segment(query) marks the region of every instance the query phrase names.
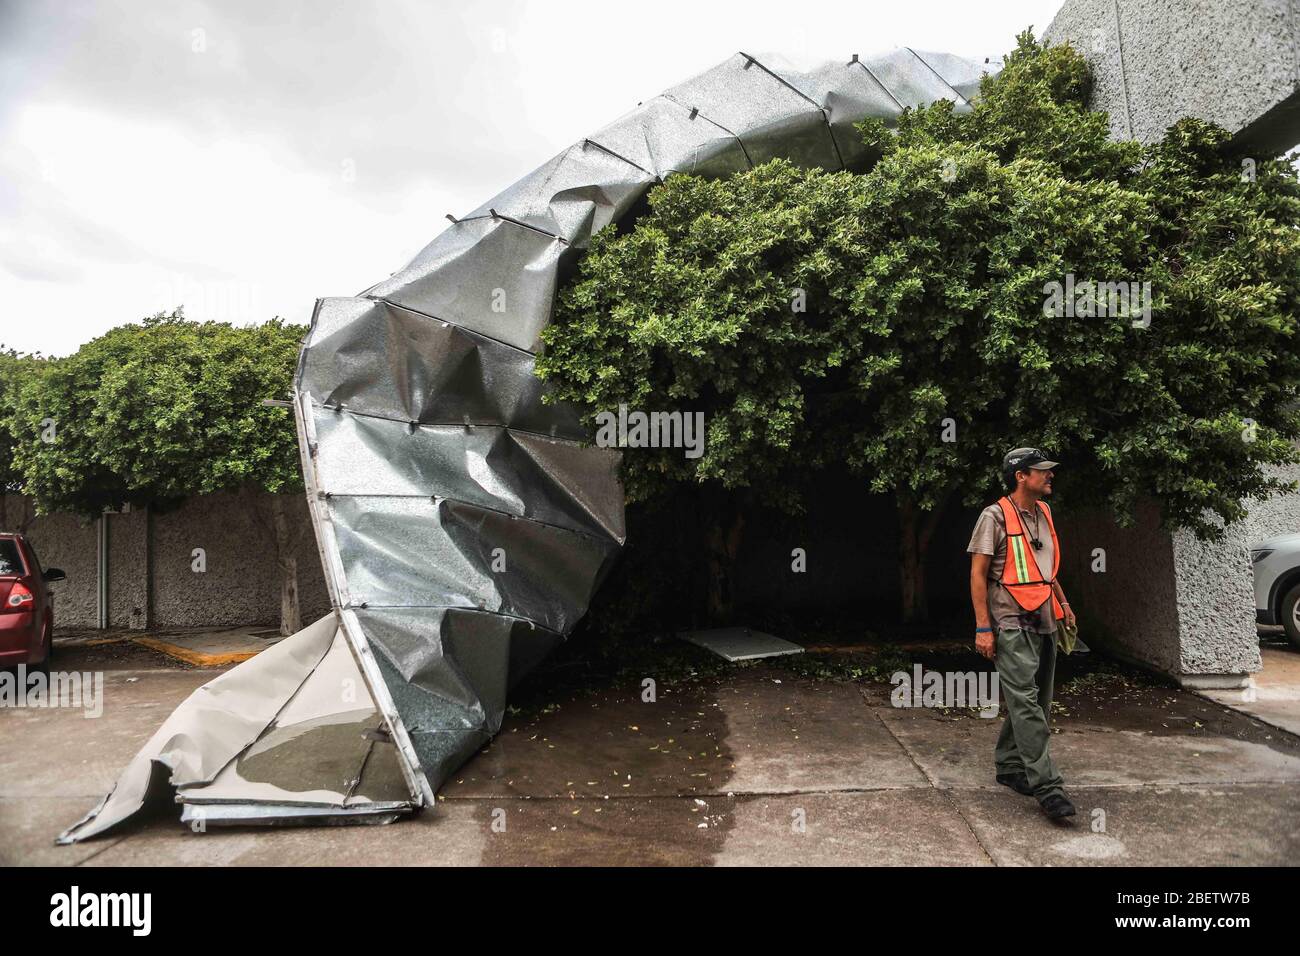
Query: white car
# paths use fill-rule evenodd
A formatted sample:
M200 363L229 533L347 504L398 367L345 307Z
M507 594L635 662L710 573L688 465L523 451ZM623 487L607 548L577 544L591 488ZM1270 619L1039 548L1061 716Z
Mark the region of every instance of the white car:
M1251 549L1253 571L1257 622L1261 624L1282 624L1289 642L1300 648L1300 533L1288 533L1267 539Z

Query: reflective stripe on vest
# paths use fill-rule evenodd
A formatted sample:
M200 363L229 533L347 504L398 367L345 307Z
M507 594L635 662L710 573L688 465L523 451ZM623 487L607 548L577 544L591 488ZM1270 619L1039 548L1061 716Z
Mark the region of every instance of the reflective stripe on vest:
M1005 495L998 503L1003 513L1007 537L1007 552L1000 582L1025 611L1038 611L1050 598L1056 620L1064 617L1064 612L1055 595L1052 585L1059 569L1060 549L1050 510L1044 501L1036 502L1046 519L1053 545L1053 563L1051 580L1044 581L1035 554L1024 532L1018 509Z

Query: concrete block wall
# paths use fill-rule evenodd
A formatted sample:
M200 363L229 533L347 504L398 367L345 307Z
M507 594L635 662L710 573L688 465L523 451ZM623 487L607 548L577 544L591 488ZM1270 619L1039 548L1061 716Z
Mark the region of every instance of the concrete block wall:
M1213 122L1232 132L1239 145L1262 156L1282 154L1300 141L1300 0L1213 3L1208 0L1067 0L1043 35L1052 43L1069 42L1089 60L1094 78L1091 107L1108 113L1113 137L1154 142L1177 120L1188 115ZM1300 498L1284 497L1255 506L1249 519L1229 529L1226 541L1207 545L1184 531L1168 536L1149 567L1127 569L1142 586L1134 589L1131 604L1156 598L1162 609L1149 634L1126 620L1106 620L1116 651L1143 661L1191 686L1236 687L1260 667L1248 546L1277 531L1300 529ZM1122 543L1130 536L1099 515L1080 519L1085 534ZM1084 585L1107 608L1101 593L1117 585L1107 577ZM1122 546L1114 552L1127 562L1130 549ZM1170 621L1176 621L1176 636L1169 631Z
M1059 577L1079 621L1082 640L1090 647L1162 673L1176 674L1181 666L1181 644L1173 543L1169 534L1159 528L1159 510L1153 502L1141 505L1131 528L1120 528L1107 510L1054 510L1062 547L1062 560Z
M27 531L44 568L57 567L67 572L67 580L52 585L57 623L65 626L94 627L97 621L97 532L95 523L73 515L58 514L30 519ZM8 511L11 515L16 508L15 496L9 496ZM7 523L2 530L9 531L20 530L17 523Z
M1090 646L1191 684L1233 685L1260 668L1248 547L1270 534L1300 529L1300 495L1260 502L1224 543L1205 545L1186 533L1161 531L1154 502L1140 507L1134 527L1120 529L1106 511L1056 509L1063 550L1061 574ZM278 624L279 574L269 533L236 495L209 495L187 500L171 511L109 515L110 626L168 628ZM753 527L738 562L740 601L809 610L857 607L865 620L893 617L897 604L897 536L891 500L864 494L858 482L827 479L806 524L789 533ZM44 565L64 568L69 579L54 587L58 622L64 627L97 625L97 533L95 523L62 514L29 519L28 530ZM927 567L930 605L941 616L967 613L967 557L964 550L977 512L954 508L935 537ZM299 588L304 622L326 614L330 605L303 499L289 496L292 519L302 529L299 548ZM809 574L790 573L790 548L797 545L808 549ZM192 571L194 548L206 550L206 572ZM1104 552L1105 571L1094 569L1098 548Z
M280 574L269 530L263 527L236 495L220 494L194 497L163 513L139 509L107 515L109 560L109 626L160 629L208 626L278 625L280 609ZM67 573L67 581L53 585L57 623L63 627L96 627L98 622L98 523L66 514L31 517L30 505L9 495L4 512L7 530L18 530L23 523L44 567L59 567ZM330 603L305 503L301 496L286 496L292 522L301 530L298 551L299 595L304 623L328 613ZM194 548L206 549L206 572L196 574L191 567Z
M1294 494L1277 496L1261 502L1249 503L1249 515L1241 524L1239 531L1244 546L1248 549L1258 542L1279 534L1300 532L1300 491ZM1286 481L1300 481L1300 465L1271 470L1271 475Z
M1243 529L1237 527L1229 531L1224 541L1211 543L1201 542L1188 532L1178 531L1173 536L1177 606L1181 634L1179 666L1176 675L1184 686L1215 688L1245 686L1245 676L1262 668L1254 606L1253 575Z
M1280 495L1252 505L1247 518L1228 529L1224 542L1206 545L1185 532L1177 532L1173 537L1179 618L1183 626L1180 668L1183 684L1209 687L1238 686L1243 682L1236 677L1260 670L1250 548L1261 540L1281 532L1300 531L1300 495ZM1300 467L1274 470L1275 475L1290 480L1300 478Z
M1132 528L1119 528L1107 513L1092 510L1060 516L1064 555L1061 576L1083 625L1085 641L1118 656L1171 676L1188 687L1242 687L1247 676L1261 667L1249 549L1259 540L1284 531L1300 531L1300 496L1284 494L1255 504L1248 518L1230 527L1221 542L1202 542L1188 531L1161 531L1157 505L1144 503ZM1106 570L1100 573L1093 569L1095 547L1105 550ZM1274 471L1283 478L1300 478L1300 467Z
M272 533L237 495L215 494L186 499L177 509L153 514L153 623L158 628L188 627L227 624L277 624L280 611L280 572L277 564ZM329 611L329 599L305 500L300 496L286 496L291 522L299 529L298 560L299 594L304 624L316 619ZM193 552L197 547L205 551L206 571L198 574L192 570Z
M109 603L108 620L109 626L142 629L148 627L149 591L148 569L149 549L149 515L147 509L133 509L125 513L107 515L109 560L108 589Z
M1068 0L1043 34L1051 43L1069 42L1088 58L1094 72L1093 108L1109 113L1113 136L1147 142L1158 140L1172 123L1187 115L1209 120L1239 135L1239 140L1272 155L1300 143L1300 35L1297 31L1299 0L1263 0L1217 3L1207 0Z

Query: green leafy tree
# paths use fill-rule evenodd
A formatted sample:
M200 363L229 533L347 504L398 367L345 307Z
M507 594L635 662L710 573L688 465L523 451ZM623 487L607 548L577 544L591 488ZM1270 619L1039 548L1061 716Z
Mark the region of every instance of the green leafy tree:
M1087 110L1087 63L1069 47L1040 47L1026 32L999 75L985 79L972 111L959 114L948 101L904 113L893 128L867 121L861 131L878 158L865 173L802 170L779 160L720 181L677 175L651 191L648 210L630 230L600 232L561 295L537 367L553 395L595 413L618 407L704 411L708 445L697 460L672 449L625 452L623 478L629 502L660 498L681 482L695 483L718 494L717 564L734 557L741 514L754 501L797 515L805 507L808 477L818 469L844 465L898 503L904 619L925 617L925 551L948 504L980 502L1001 485L996 467L1008 446L1039 444L1068 460L1077 498L1110 505L1127 522L1139 497L1155 495L1167 522L1213 538L1243 513L1243 501L1286 489L1265 467L1292 461L1300 423L1291 407L1300 373L1296 334L1300 191L1286 162L1260 159L1249 178L1223 130L1185 119L1151 148L1108 140L1106 116ZM1107 290L1136 283L1127 302Z
M34 513L29 501L23 494L22 475L15 462L15 444L11 421L18 386L24 379L37 374L42 360L39 355L25 354L0 346L0 531L26 532Z
M41 512L70 511L93 516L123 504L162 505L193 495L223 491L237 493L274 548L281 573L281 633L288 634L300 629L296 553L301 533L286 515L284 494L303 490L292 415L288 409L263 405L263 399L287 396L304 328L277 320L245 328L217 322L188 322L179 310L113 329L66 358L50 361L18 386L11 426L15 437L14 462ZM54 441L41 441L42 421L54 420Z

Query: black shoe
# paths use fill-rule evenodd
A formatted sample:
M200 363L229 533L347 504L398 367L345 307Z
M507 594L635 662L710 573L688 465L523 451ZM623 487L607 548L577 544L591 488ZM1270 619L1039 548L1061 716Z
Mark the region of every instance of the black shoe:
M997 774L995 779L997 783L1009 787L1019 794L1029 796L1033 794L1033 791L1029 784L1026 774L1022 772L1016 773Z
M1052 794L1039 803L1049 819L1056 820L1074 816L1076 812L1074 805L1064 796L1060 794Z

